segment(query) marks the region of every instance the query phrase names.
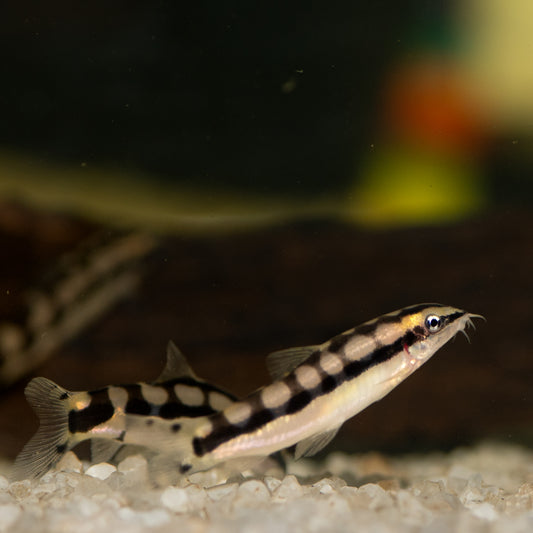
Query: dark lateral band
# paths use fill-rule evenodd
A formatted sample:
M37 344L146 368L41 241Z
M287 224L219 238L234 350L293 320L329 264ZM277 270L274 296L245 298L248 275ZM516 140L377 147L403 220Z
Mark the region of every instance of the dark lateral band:
M293 376L288 376L286 383L291 390L291 397L286 403L275 409L263 408L255 413L243 424L236 425L229 422L222 412L211 418L214 430L204 438L195 438L193 442L194 453L198 456L202 456L216 448L221 444L237 436L253 432L279 416L296 413L304 409L313 400L326 394L343 383L357 377L369 369L390 359L403 350L404 346L411 347L420 336L410 329L408 332L393 343L379 347L361 359L351 362L344 366L343 371L333 376L322 371L322 378L320 383L314 388L310 390L300 387ZM254 401L259 403L261 391L254 395Z
M113 416L114 410L111 400L110 400L107 387L89 393L91 399L90 403L86 408L79 410L72 409L68 415L68 425L70 433L87 432L96 426L105 422Z

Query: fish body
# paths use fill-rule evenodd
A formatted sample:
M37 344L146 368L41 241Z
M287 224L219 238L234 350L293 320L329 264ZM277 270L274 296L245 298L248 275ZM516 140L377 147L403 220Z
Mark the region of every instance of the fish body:
M438 304L418 304L384 315L345 332L320 345L287 350L271 354L267 360L274 382L220 412L208 417L185 421L175 432L167 422L159 420L152 436L160 450L167 454L183 473L205 470L221 463L228 463L263 457L296 444L295 458L316 453L330 441L344 422L387 394L431 357L435 352L478 316L462 310ZM127 437L142 441L143 435L139 428L131 427Z
M25 390L26 397L40 419L40 426L36 434L25 446L15 461L12 478L17 479L38 477L58 462L64 454L82 441L91 440L93 461L99 462L109 460L124 446L141 444L125 442L126 433L133 420L148 421L143 425L146 433L150 435L151 424L157 419L171 422L170 430L179 426L179 420L192 417L207 416L220 411L237 400L235 396L216 386L202 380L192 371L185 358L171 341L167 350L167 362L164 370L155 382L108 386L92 391L74 392L66 390L50 380L41 377L33 379Z
M210 393L196 384L191 397L176 392L175 370L165 371L156 384L105 388L91 393L69 393L43 378L32 381L27 390L28 399L42 420L36 436L24 447L15 464L17 477L35 477L45 472L72 445L87 438L146 448L159 455L159 464L184 474L205 470L222 464L239 468L248 467L278 451L296 445L295 458L316 453L330 441L344 422L387 394L431 357L442 346L470 324L472 318L479 317L462 310L438 304L418 304L379 317L334 337L323 344L274 352L266 360L274 382L239 401L227 394L224 401L215 402ZM166 420L162 410L173 391L164 382L171 383L176 396L186 408L184 412ZM206 401L215 412L211 414L191 410L192 406L206 405ZM218 398L222 399L223 393L217 389Z

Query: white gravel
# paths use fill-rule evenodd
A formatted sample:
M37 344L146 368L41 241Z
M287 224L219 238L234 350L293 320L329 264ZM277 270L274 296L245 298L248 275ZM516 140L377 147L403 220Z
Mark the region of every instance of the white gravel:
M62 470L49 473L35 483L28 480L10 483L5 475L0 475L0 532L73 532L78 533L195 532L274 532L278 533L339 531L402 532L503 532L508 533L533 531L533 452L520 447L485 443L473 448L456 450L452 453L390 457L372 453L361 455L330 454L323 462L300 461L290 466L290 473L279 479L269 476L236 480L231 479L214 486L212 474L191 475L193 483L184 481L179 486L153 487L149 482L146 460L140 456L128 457L116 467L105 463L90 466L82 464L71 452L60 463ZM5 461L0 464L0 472L7 474L10 465Z

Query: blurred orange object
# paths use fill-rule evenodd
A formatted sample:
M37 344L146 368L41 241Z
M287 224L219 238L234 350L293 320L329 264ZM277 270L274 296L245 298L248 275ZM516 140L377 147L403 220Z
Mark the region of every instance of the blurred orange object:
M461 71L451 60L441 57L429 56L401 64L393 73L384 90L384 131L398 141L402 141L422 149L456 155L468 153L478 153L483 143L485 126L483 118L474 98L473 93Z

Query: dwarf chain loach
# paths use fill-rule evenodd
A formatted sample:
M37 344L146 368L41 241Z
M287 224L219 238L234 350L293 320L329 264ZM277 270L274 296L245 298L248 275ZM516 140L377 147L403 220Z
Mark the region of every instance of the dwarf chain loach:
M322 344L274 352L267 357L267 366L274 381L240 401L225 391L198 378L177 348L171 342L167 355L167 366L156 382L106 387L91 392L71 392L44 378L35 378L26 388L27 400L40 418L40 427L15 460L13 479L38 478L55 465L64 454L81 441L91 440L94 461L110 460L123 448L146 450L156 459L160 468L175 470L180 475L206 470L222 464L235 473L257 465L276 452L295 446L295 458L313 455L328 444L344 422L387 394L423 364L442 346L472 324L472 319L484 317L441 304L417 304L381 316L336 336Z

